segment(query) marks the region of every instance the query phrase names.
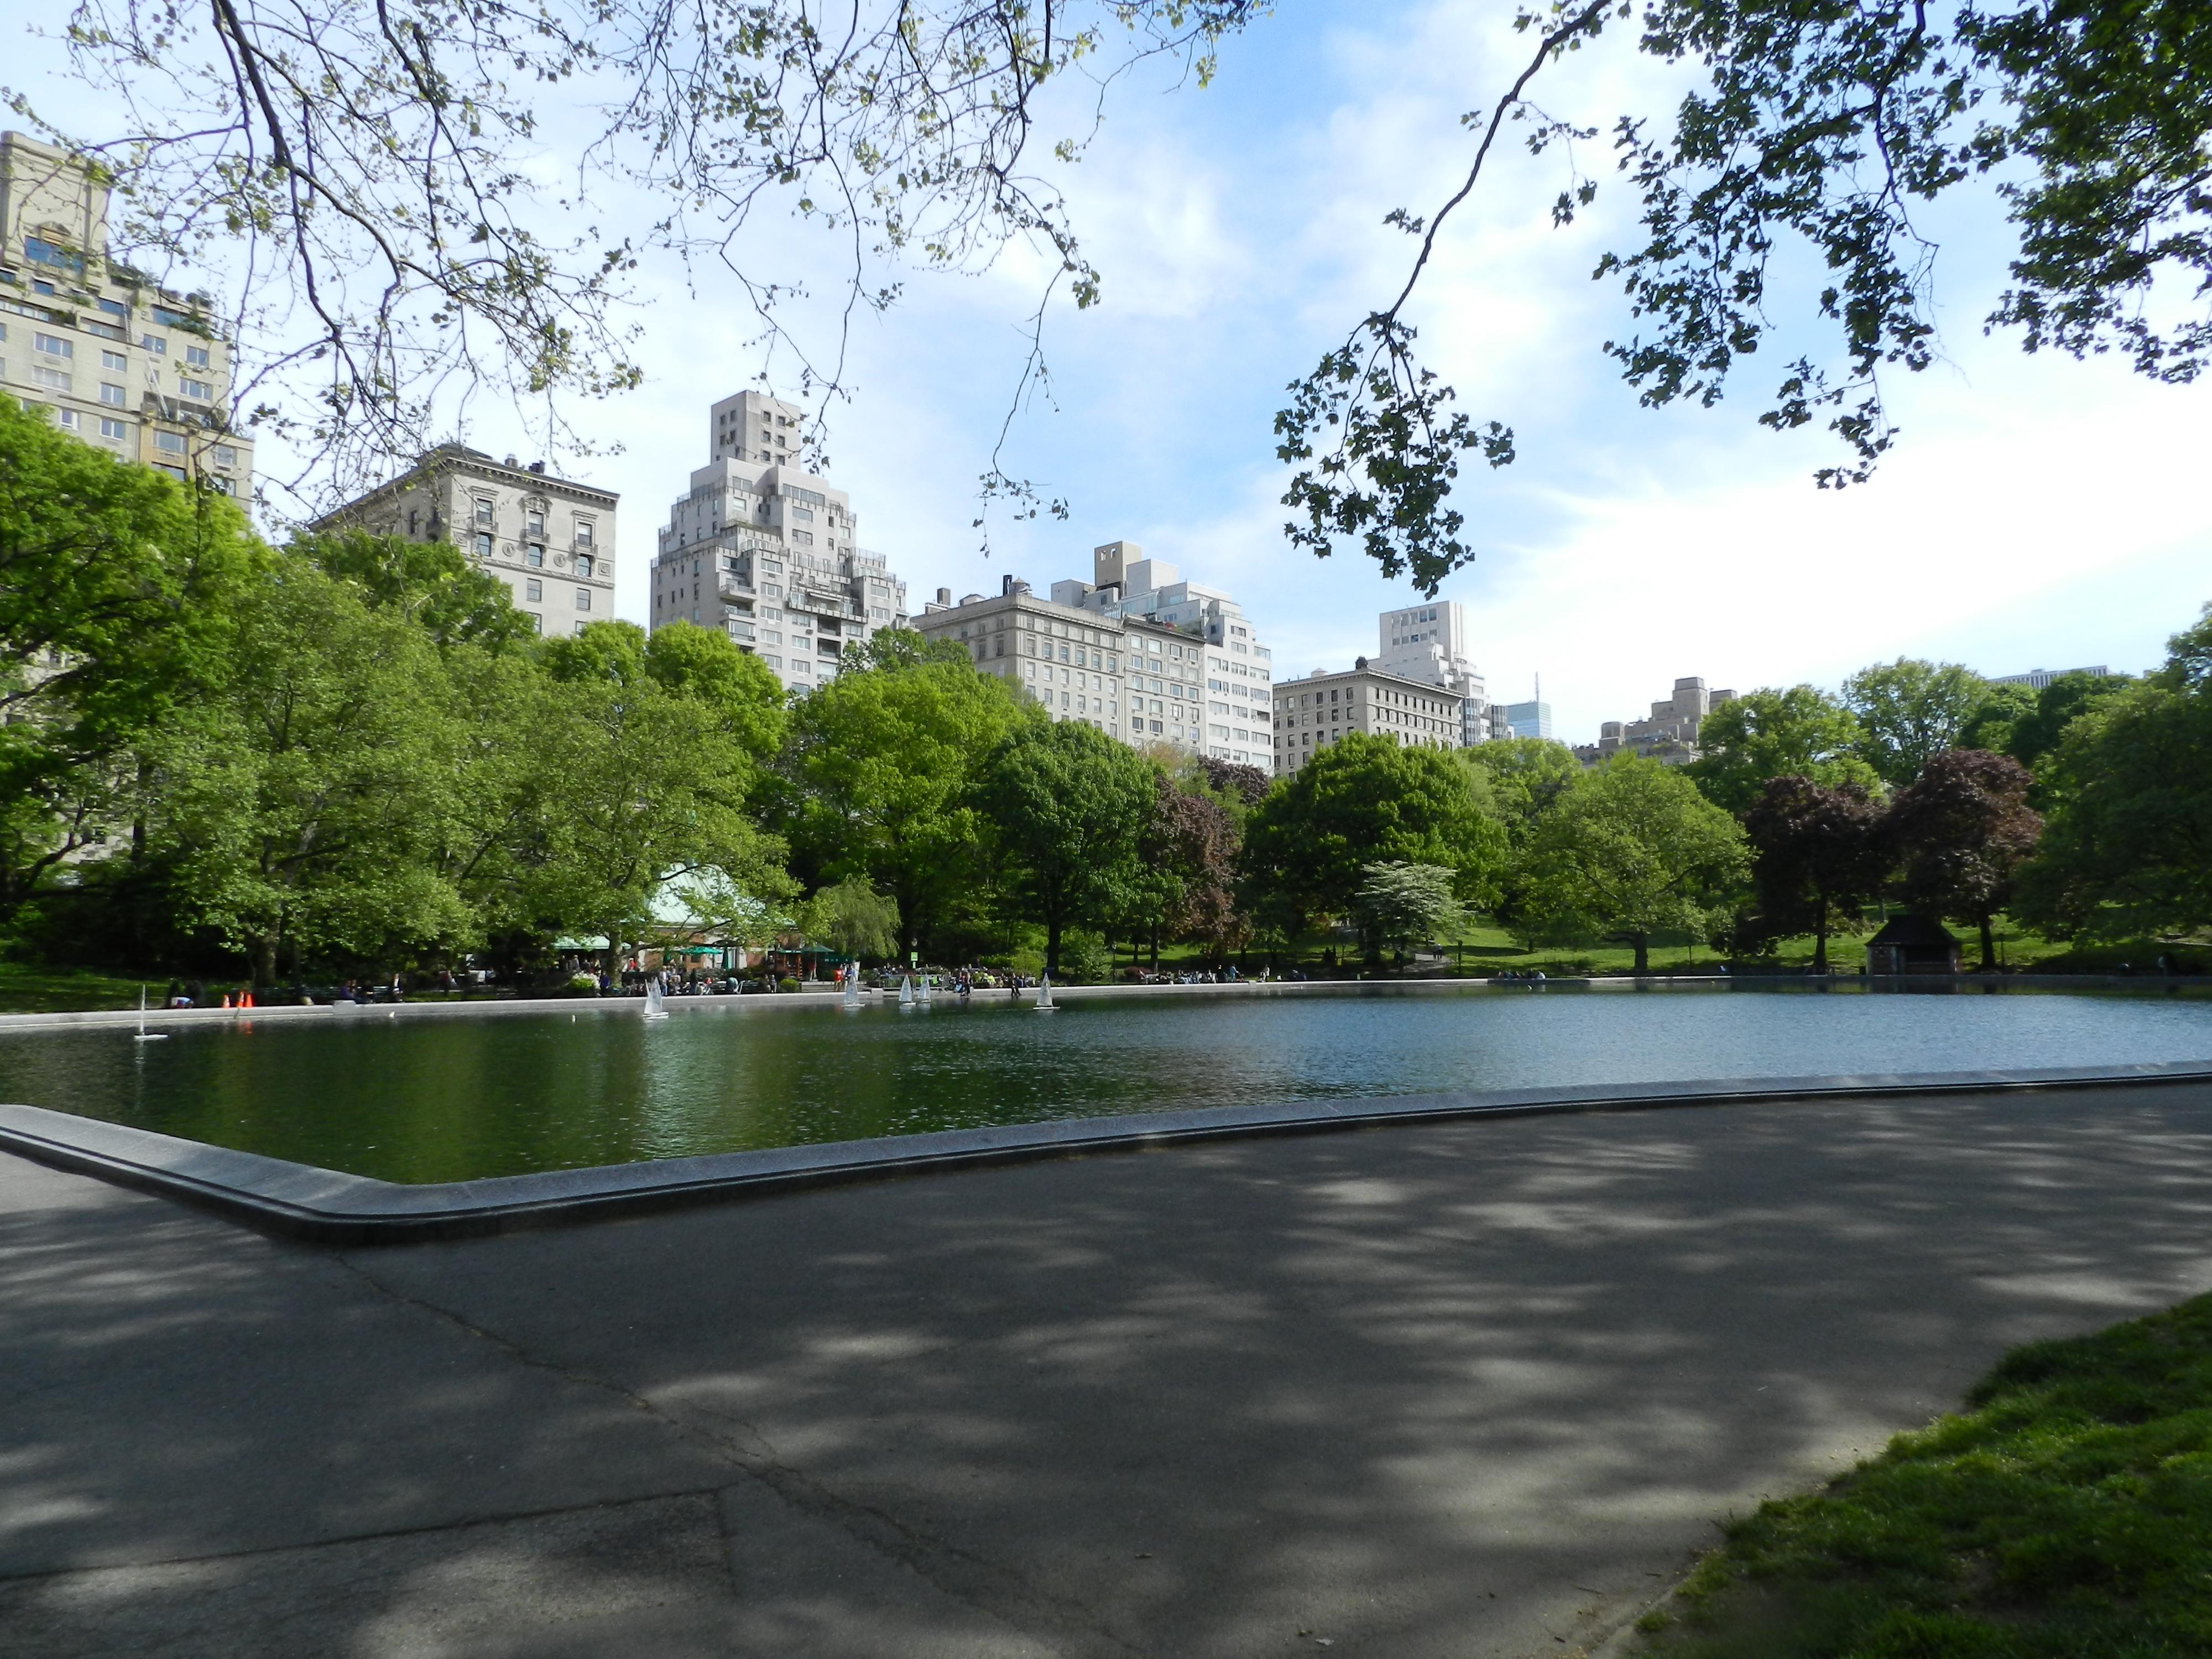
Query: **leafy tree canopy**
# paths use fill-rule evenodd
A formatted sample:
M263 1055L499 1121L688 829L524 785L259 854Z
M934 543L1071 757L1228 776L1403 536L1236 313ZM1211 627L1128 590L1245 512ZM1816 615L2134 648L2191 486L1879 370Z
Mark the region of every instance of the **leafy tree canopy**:
M1983 969L1996 968L1992 920L2011 898L2014 874L2035 849L2043 822L2027 805L2031 776L2017 760L1982 751L1952 749L1930 758L1914 783L1899 793L1892 804L1887 830L1903 866L1902 894L1907 903L1926 913L1975 924L1980 930Z
M447 542L423 544L351 527L302 534L289 542L288 550L332 576L353 583L373 606L397 611L421 627L441 646L465 641L496 651L518 649L538 639L532 619L513 606L510 589Z
M2057 749L2065 731L2073 720L2124 690L2133 678L2126 675L2099 677L2076 672L2061 675L2034 694L2032 708L2014 721L2000 748L2033 772Z
M228 498L183 488L151 469L120 463L8 398L0 398L0 925L70 858L126 817L127 750L143 736L222 683L236 636L236 603L264 574L269 556Z
M1859 671L1845 682L1843 698L1861 726L1860 754L1884 784L1899 788L1911 783L1931 757L1956 745L1960 732L1987 696L1987 682L1963 666L1903 658Z
M1891 861L1883 813L1863 784L1850 781L1832 787L1800 775L1770 778L1743 817L1744 829L1753 852L1752 876L1759 902L1759 933L1769 939L1784 933L1812 932L1815 938L1814 972L1826 972L1828 936L1840 925L1846 927L1861 905L1878 893Z
M1633 945L1636 973L1648 972L1650 940L1658 932L1704 933L1720 899L1746 872L1748 862L1743 832L1735 818L1712 804L1677 769L1625 753L1591 772L1540 823L1527 853L1527 927L1536 936L1620 938Z
M1052 722L1033 711L1017 722L985 762L975 789L975 801L992 824L997 863L1009 897L1018 915L1046 928L1048 972L1060 971L1060 945L1070 928L1099 929L1126 915L1139 870L1137 845L1156 804L1155 770L1148 762L1103 732L1078 720Z
M1739 696L1710 713L1698 726L1699 758L1685 769L1707 798L1727 811L1741 814L1753 808L1770 779L1796 777L1824 788L1876 786L1875 772L1861 754L1866 737L1855 714L1838 699L1808 684L1784 689L1760 689Z
M1455 872L1444 866L1397 861L1379 861L1364 867L1360 885L1355 896L1355 912L1363 933L1373 946L1403 945L1436 939L1460 924L1465 913L1454 893Z
M1478 781L1477 798L1491 808L1502 823L1513 848L1522 846L1537 822L1579 781L1583 769L1571 749L1553 740L1532 738L1500 738L1454 751L1454 757Z
M965 653L908 649L912 635L870 656L852 650L840 675L797 702L781 770L793 793L789 831L809 860L832 879L864 876L889 894L898 913L904 946L912 949L945 919L960 895L978 882L988 831L972 794L986 760L1020 719L1016 694L1003 681L975 673Z
M842 955L854 961L863 956L886 957L898 950L900 930L896 903L877 891L864 878L852 877L821 890L808 902L803 924L808 934L833 945Z
M2054 800L2038 856L2021 874L2018 912L2033 923L2063 935L2112 939L2183 934L2212 927L2212 606L2202 620L2171 641L2165 666L2145 680L2103 700L2067 726L2048 768Z
M1291 778L1281 781L1254 811L1246 825L1244 871L1255 896L1295 928L1314 915L1350 915L1367 866L1379 860L1432 864L1452 871L1458 895L1468 902L1486 903L1493 897L1506 854L1506 832L1480 799L1469 772L1449 753L1400 744L1378 736L1352 732L1322 749Z

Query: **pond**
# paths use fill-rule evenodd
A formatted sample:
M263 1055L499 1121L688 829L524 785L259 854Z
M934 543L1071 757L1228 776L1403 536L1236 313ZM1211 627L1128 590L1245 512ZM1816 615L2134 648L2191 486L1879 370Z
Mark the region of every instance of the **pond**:
M180 1028L166 1042L138 1044L119 1027L17 1030L0 1036L0 1097L397 1182L428 1182L952 1128L1184 1108L1534 1086L2212 1060L2212 998L2114 994L1907 994L1463 989L1348 988L1337 994L1070 1000L1050 1016L997 1000L917 1012L720 998L650 1024L624 1007L389 1018L380 1010Z

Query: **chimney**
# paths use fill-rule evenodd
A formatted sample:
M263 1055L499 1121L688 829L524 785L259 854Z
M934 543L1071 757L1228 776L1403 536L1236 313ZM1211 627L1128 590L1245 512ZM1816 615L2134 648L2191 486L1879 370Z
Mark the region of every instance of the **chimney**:
M951 602L951 590L948 587L941 586L936 590L936 604L950 609Z

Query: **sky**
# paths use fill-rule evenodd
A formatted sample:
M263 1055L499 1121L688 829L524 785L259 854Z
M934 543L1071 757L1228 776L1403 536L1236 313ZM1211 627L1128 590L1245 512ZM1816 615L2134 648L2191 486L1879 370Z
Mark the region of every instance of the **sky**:
M1527 699L1539 678L1562 738L1594 740L1601 720L1636 718L1684 675L1735 690L1806 682L1833 688L1856 667L1905 654L1960 662L1989 674L2095 665L2140 671L2212 596L2212 493L2203 487L2212 388L2152 386L2113 362L2028 355L1980 325L2003 283L2008 238L1987 198L1946 204L1923 222L1940 244L1938 365L1887 382L1901 444L1866 487L1821 492L1811 475L1839 455L1820 430L1777 436L1754 422L1774 367L1743 377L1717 409L1642 410L1599 347L1632 326L1617 289L1589 279L1599 253L1632 240L1632 204L1599 140L1578 157L1601 183L1595 207L1564 231L1549 222L1564 163L1510 147L1444 238L1411 311L1425 353L1471 415L1514 427L1521 459L1507 470L1467 469L1453 497L1477 556L1440 590L1468 608L1476 660L1498 701ZM1047 262L1017 246L981 276L906 271L901 303L860 322L851 346L851 401L831 410L829 477L854 497L861 540L907 580L911 600L1090 574L1092 546L1121 538L1239 598L1285 678L1374 651L1376 614L1418 598L1350 547L1322 562L1286 544L1271 422L1286 386L1401 283L1414 244L1381 221L1395 205L1428 214L1459 181L1474 143L1457 118L1495 96L1524 42L1497 4L1285 2L1245 35L1224 43L1212 85L1144 70L1110 90L1103 127L1078 166L1041 165L1068 192L1085 252L1105 275L1102 305L1048 309L1044 341L1052 386L1014 415L1004 465L1069 504L1069 520L1015 522L1001 509L979 531L977 488L1016 392ZM762 373L754 323L732 280L659 262L639 271L641 388L572 415L600 443L620 445L569 470L621 495L618 611L644 620L655 530L707 454L708 406ZM1663 111L1676 84L1619 40L1547 75L1547 107L1602 131L1624 110ZM745 233L753 265L832 285L836 248L807 225L767 216ZM494 453L529 451L519 415L477 405L464 436ZM63 107L68 89L40 76L46 49L30 41L8 78ZM20 38L41 7L0 0L0 23ZM799 309L796 325L825 342L827 311ZM788 359L768 363L770 389L789 392Z

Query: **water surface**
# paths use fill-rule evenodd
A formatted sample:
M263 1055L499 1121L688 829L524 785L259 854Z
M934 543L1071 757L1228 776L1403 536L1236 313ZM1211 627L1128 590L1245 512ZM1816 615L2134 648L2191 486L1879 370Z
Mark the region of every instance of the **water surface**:
M719 999L650 1024L624 1009L391 1019L371 1009L316 1019L182 1028L166 1042L138 1044L121 1028L24 1030L0 1036L0 1097L391 1181L423 1182L933 1130L1190 1107L1546 1085L2212 1060L2212 999L2126 994L2028 994L1938 995L1586 992L1553 989L1073 1000L1049 1016L992 1000L915 1012Z

